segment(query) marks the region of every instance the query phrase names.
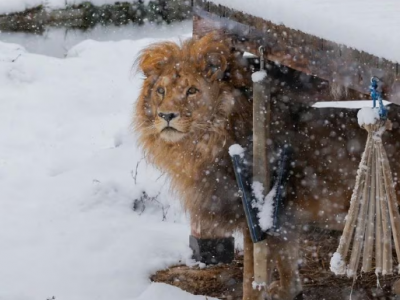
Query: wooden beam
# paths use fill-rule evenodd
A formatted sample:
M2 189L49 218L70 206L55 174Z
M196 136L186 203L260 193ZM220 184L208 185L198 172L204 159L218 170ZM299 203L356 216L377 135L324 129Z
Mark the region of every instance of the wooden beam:
M278 25L266 20L256 17L204 0L194 0L194 17L193 32L194 36L200 37L212 31L218 31L228 36L234 37L238 49L257 54L258 46L263 45L266 50L266 59L276 63L284 65L307 74L316 76L330 82L335 82L348 88L353 89L363 94L369 94L370 77L375 76L380 78L383 83L382 87L384 98L392 102L400 105L400 74L399 65L386 59L377 57L362 51L332 42L282 25Z

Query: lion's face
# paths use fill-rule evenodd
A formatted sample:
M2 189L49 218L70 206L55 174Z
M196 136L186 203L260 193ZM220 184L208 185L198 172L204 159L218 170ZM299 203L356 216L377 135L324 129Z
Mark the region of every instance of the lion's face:
M218 84L212 84L205 79L189 72L184 71L180 72L172 71L162 75L158 78L151 91L151 98L152 112L150 118L154 118L154 129L161 139L169 143L176 143L192 133L203 132L209 128L212 122L212 117L219 103L215 100L219 92L219 88Z
M139 66L146 77L141 96L138 102L137 108L140 119L137 123L140 131L147 136L159 139L166 143L171 144L180 142L191 136L195 138L201 134L205 135L209 131L214 131L226 121L234 106L234 98L232 93L226 93L226 84L222 79L228 66L229 48L220 40L216 40L214 36L207 36L199 41L189 40L181 46L168 42L153 45L143 51L139 59Z

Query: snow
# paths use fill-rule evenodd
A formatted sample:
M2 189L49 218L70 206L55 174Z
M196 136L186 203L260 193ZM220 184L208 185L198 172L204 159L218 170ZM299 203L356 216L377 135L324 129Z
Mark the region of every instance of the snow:
M41 54L63 58L70 49L77 44L85 40L90 39L98 41L119 41L127 39L132 39L136 40L144 38L164 38L162 39L172 38L182 34L182 27L190 28L192 24L191 21L184 21L179 23L174 23L167 25L158 25L147 23L141 26L132 26L132 24L122 26L106 25L108 26L99 25L84 31L78 29L52 28L48 28L42 35L19 32L0 32L0 40L3 42L20 44L31 53ZM192 33L189 28L187 33Z
M317 102L313 104L313 107L320 108L332 107L333 108L341 108L358 109L366 107L372 107L373 105L373 101L371 100L353 100L351 101L323 101ZM383 100L383 104L386 106L392 103L388 102L390 101Z
M261 70L263 71L258 71L253 73L252 76L252 80L254 83L263 81L267 76L267 74L265 70Z
M264 289L267 285L265 282L259 283L255 281L252 282L252 287L255 291L256 290L260 291Z
M257 216L259 220L259 224L262 230L266 231L273 226L274 204L274 199L276 192L276 187L272 188L270 192L264 197L264 186L259 181L254 181L252 184L252 189L255 199L253 206L257 208L258 212Z
M231 157L236 156L234 155L239 155L242 159L244 155L244 149L238 144L234 144L229 147L229 153Z
M251 53L244 51L243 56L243 57L248 58L256 58L259 57Z
M42 5L49 9L57 9L64 8L67 6L80 4L88 0L0 0L0 14L5 14L10 13L19 12ZM106 4L113 4L117 2L121 2L122 1L110 0L90 0L89 2L97 6L100 6ZM145 3L150 2L147 0L145 0Z
M257 181L254 181L252 184L252 191L254 195L255 199L257 202L257 204L261 203L261 205L264 201L264 197L263 192L264 194L264 189L263 184Z
M396 33L400 31L400 2L396 0L384 0L380 1L372 0L290 0L247 0L244 6L243 0L211 0L216 3L263 18L277 24L282 24L290 28L296 29L337 43L346 45L395 62L400 62L400 39L395 38Z
M265 231L269 230L273 225L274 205L274 199L276 192L276 188L273 188L267 195L265 198L264 203L261 208L258 214L260 227Z
M374 108L366 107L360 109L357 114L358 122L360 126L374 124L376 123L376 121L380 120L379 112L379 108Z
M341 254L337 252L335 252L332 257L330 263L330 270L336 275L342 275L346 273L346 264L343 260Z
M215 298L200 296L195 296L181 290L175 287L166 284L158 283L153 283L140 297L135 300L150 300L148 299L166 300L218 300Z
M170 265L185 261L192 255L188 246L189 226L175 195L170 193L168 179L142 160L143 156L136 144L135 135L130 126L133 104L139 93L141 80L131 69L138 51L156 39L144 39L110 42L84 41L70 50L66 58L61 59L29 53L19 45L0 42L0 271L0 300L42 300L50 298L74 300L145 299L192 299L186 293L150 284L149 275ZM143 196L144 191L150 200L142 213L132 210L135 200ZM185 33L190 32L191 27L182 29ZM170 298L170 294L178 296Z

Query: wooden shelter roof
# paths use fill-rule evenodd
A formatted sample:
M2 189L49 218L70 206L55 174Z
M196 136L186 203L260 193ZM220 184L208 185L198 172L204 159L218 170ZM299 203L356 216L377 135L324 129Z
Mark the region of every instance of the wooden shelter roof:
M367 53L361 50L352 48L346 45L340 44L279 24L275 24L269 20L258 17L221 5L216 5L213 1L199 0L193 0L194 16L193 35L202 36L211 31L219 31L227 35L235 37L238 49L258 55L259 46L264 46L266 50L265 58L269 60L330 82L334 82L364 94L369 94L370 78L375 76L381 79L384 98L389 101L400 105L400 72L399 63ZM246 6L246 0L242 4Z

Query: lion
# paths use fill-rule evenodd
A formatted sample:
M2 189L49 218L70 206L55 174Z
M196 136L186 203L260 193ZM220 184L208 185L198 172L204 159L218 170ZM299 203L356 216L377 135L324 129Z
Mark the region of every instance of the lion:
M252 290L252 245L249 235L242 205L228 151L229 146L237 143L246 148L251 149L252 121L252 103L246 91L251 85L249 68L242 63L241 56L232 46L231 41L216 34L209 34L199 39L191 38L179 45L172 42L164 42L151 45L140 53L137 63L145 77L140 95L137 101L133 122L139 135L139 141L149 161L170 175L172 187L180 195L184 207L189 213L192 221L200 222L203 230L207 230L210 236L221 236L229 234L236 230L244 230L244 259L245 267L243 300L255 300L257 292ZM302 290L298 269L297 233L304 228L304 223L342 230L344 217L347 212L359 162L366 140L366 133L357 125L356 110L327 108L319 109L295 102L299 91L299 86L292 86L276 72L271 72L274 95L272 109L270 154L286 143L291 145L293 151L289 182L286 189L285 208L281 215L282 228L280 237L268 237L270 260L277 263L280 280L269 285L269 291L275 299L293 300ZM386 134L385 141L395 175L400 169L395 154L400 141L396 140L393 134ZM393 108L388 118L395 120L399 112ZM394 128L398 129L398 123L394 122Z

